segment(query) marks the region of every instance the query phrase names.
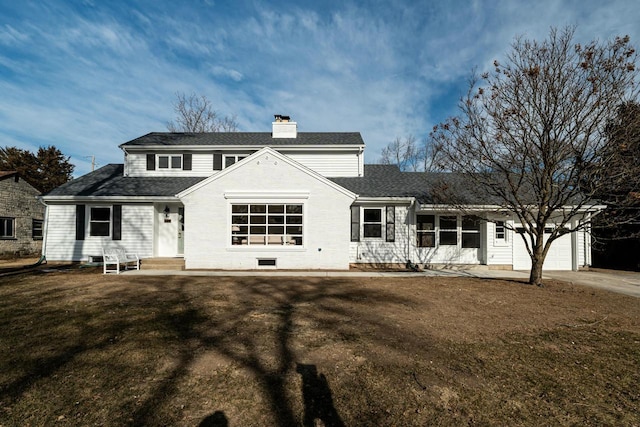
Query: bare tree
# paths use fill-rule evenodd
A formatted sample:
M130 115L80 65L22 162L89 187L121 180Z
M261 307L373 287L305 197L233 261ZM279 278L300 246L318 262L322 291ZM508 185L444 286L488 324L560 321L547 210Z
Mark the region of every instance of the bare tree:
M538 285L542 283L542 267L551 244L565 233L590 227L592 213L601 202L596 199L603 188L609 188L615 182L601 173L608 160L607 125L615 117L619 104L638 99L636 55L628 36L605 42L593 41L585 45L573 43L575 28L551 29L548 39L540 42L516 38L504 65L495 60L493 71L471 78L468 94L459 103L460 114L435 127L431 137L443 148L450 170L464 174L465 182L495 199L500 210L510 212L519 219L523 239L532 262L529 283ZM640 175L638 167L627 167L616 178L619 182ZM558 224L549 232L548 224ZM457 205L464 207L463 201L459 200Z
M390 164L397 165L401 170L405 170L412 154L415 148L414 144L415 138L410 135L403 139L401 137L397 137L385 147L382 150L380 159L382 164Z
M219 113L213 109L212 103L203 95L198 96L194 93L188 96L183 93L176 93L177 100L174 104L174 110L176 114L176 120L167 122L167 129L171 132L192 132L196 133L209 132L236 132L238 129L238 124L235 116L227 116L221 117Z
M429 172L442 171L441 148L435 144L432 139L424 138L419 144L413 135L409 135L404 138L398 137L382 149L380 163L385 164L395 164L403 171L422 171Z

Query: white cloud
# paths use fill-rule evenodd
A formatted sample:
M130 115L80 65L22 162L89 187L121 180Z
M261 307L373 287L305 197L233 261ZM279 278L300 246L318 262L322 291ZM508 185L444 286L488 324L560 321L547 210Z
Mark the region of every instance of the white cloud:
M9 14L0 5L0 16L7 17L0 29L0 135L5 144L16 143L28 148L51 142L78 161L78 173L88 172L86 157L95 154L101 164L123 161L117 145L148 132L164 130L166 121L173 118L172 104L176 92L204 94L225 114L236 114L242 130L269 131L273 113L291 114L302 131L361 131L367 144L367 162L375 161L382 147L396 137L411 133L419 137L427 134L435 122L451 114L473 66L481 69L505 54L517 33L533 38L546 38L550 26L578 25L577 36L585 40L629 33L637 45L640 12L633 2L559 1L521 2L504 0L497 2L467 2L400 1L393 3L275 3L258 0L234 2L233 7L217 2L179 6L167 0L116 6L101 1L80 5L15 2Z
M231 69L220 66L214 66L211 71L214 76L221 77L227 77L237 82L242 81L243 77L242 73L234 69Z

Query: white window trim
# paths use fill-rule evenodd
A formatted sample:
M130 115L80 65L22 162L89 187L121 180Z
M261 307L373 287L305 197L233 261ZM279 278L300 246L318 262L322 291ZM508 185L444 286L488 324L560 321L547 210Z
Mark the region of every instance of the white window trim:
M509 246L509 230L506 224L508 224L506 220L502 220L493 222L493 242L494 246L498 247ZM497 231L499 221L504 224L502 225L504 232L504 238L498 238Z
M482 221L477 218L479 226L477 230L473 229L464 229L463 226L464 216L459 216L460 240L460 249L469 249L471 250L476 249L480 249L482 246L482 232L481 234L482 226ZM478 247L463 247L462 242L464 234L478 234Z
M249 155L243 154L223 154L222 159L222 166L223 170L242 160L248 156ZM234 161L231 165L227 166L227 158L232 158L235 160Z
M416 248L420 250L432 250L436 249L438 245L437 243L438 229L437 225L438 223L437 219L438 215L434 213L422 213L418 212L416 215L416 229L415 240ZM418 228L418 216L433 216L433 230L423 230ZM433 233L434 239L434 246L418 246L418 233Z
M85 215L86 217L86 228L87 232L86 236L89 238L111 238L113 231L113 211L112 206L105 206L101 205L93 206L90 205L85 207L87 211ZM108 221L109 231L108 235L92 235L91 222L92 224L91 215L91 210L100 208L109 209L109 219ZM95 221L100 223L104 223L107 221Z
M12 225L12 235L4 235L4 234L0 236L0 239L5 240L12 240L16 239L16 221L15 217L1 217L2 220L8 220Z
M233 202L229 202L227 208L227 224L226 239L228 251L239 251L243 252L250 251L299 251L297 252L306 250L309 233L307 222L307 215L305 199L289 198L285 195L279 199L275 198L246 199L238 198L239 194L233 194L233 196L230 194L225 194L225 198L229 199L233 199ZM293 245L289 244L273 245L266 244L262 245L257 244L235 245L232 244L233 233L232 228L233 224L232 219L233 214L232 209L232 205L258 205L262 204L267 205L302 205L302 245Z
M377 241L386 241L386 207L370 206L361 206L361 219L362 217L361 226L361 232L362 240ZM381 224L381 232L379 237L369 237L365 236L365 224ZM379 222L365 222L365 210L380 210L380 218L381 218Z
M156 157L156 165L157 165L156 169L159 170L181 170L183 169L184 161L182 154L157 154ZM175 157L179 157L180 159L180 166L181 167L177 168L172 167L172 158L174 158ZM160 166L160 158L163 157L167 157L168 159L168 167L165 168Z
M461 248L461 224L460 215L448 214L438 215L437 216L437 237L436 246L437 248L444 247L454 247ZM440 236L441 232L453 232L454 230L456 233L456 245L442 245L440 241ZM441 227L441 219L444 217L456 217L456 228L454 229L447 228L446 230Z

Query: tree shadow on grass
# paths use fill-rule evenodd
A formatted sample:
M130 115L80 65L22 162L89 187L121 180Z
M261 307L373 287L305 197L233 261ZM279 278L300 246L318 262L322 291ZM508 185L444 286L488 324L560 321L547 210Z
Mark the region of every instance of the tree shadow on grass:
M278 426L299 425L303 418L293 402L300 401L291 395L290 381L296 372L301 376L305 426L319 418L328 426L342 426L327 380L313 365L303 363L293 344L296 339L297 323L302 319L312 323L315 331L347 340L355 333L348 327L356 317L363 329L376 332L367 335L367 339L393 347L399 340L400 330L375 314L377 305L406 304L412 303L384 290L355 286L347 280L248 278L198 278L110 277L94 276L96 280L113 285L100 290L91 300L92 310L64 316L65 287L60 285L54 289L39 289L47 302L46 306L38 306L38 292L22 298L31 300L33 311L25 315L31 319L50 318L59 322L72 321L79 329L63 343L53 342L54 351L47 357L36 357L23 365L24 374L5 384L0 384L0 401L9 406L32 388L37 382L51 377L84 354L102 352L121 331L138 341L129 343L140 349L146 348L146 333L155 333L152 343L173 361L169 369L152 373L154 381L147 384L144 392L133 407L129 401L119 401L121 408L107 408L115 414L129 414L123 419L112 421L132 425L161 425L171 421L162 418L167 404L176 399L182 383L201 354L211 352L225 357L249 372L255 379L270 409L270 416ZM128 363L125 355L119 359L105 362L112 365L103 369L119 369L118 363ZM141 368L158 369L157 365L136 366L129 362L131 371ZM212 310L211 301L222 301L220 310ZM96 310L114 315L92 317ZM40 326L44 329L57 326L46 322ZM11 304L20 304L19 297L14 295ZM132 379L128 386L138 387Z

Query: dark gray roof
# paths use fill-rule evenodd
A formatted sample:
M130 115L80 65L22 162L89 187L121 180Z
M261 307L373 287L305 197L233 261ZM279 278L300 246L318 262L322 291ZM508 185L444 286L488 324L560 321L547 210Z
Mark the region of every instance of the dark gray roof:
M234 145L265 146L310 145L365 145L359 132L326 133L318 132L298 132L296 138L272 138L272 134L268 132L221 132L199 133L169 133L153 132L122 144L121 147L166 146L215 146Z
M434 203L446 203L446 200L442 200L442 196L455 191L458 203L462 200L468 204L491 204L499 202L492 197L469 186L463 175L454 173L408 172L403 172L395 165L365 165L363 177L351 177L329 178L335 183L357 194L361 197L415 197L419 202L427 204Z
M351 191L361 197L414 197L422 203L436 203L438 195L455 190L457 195L464 197L467 203L472 204L491 203L491 198L469 187L462 175L446 173L401 172L396 165L365 165L363 177L328 178L333 182ZM95 171L66 183L43 196L90 196L113 197L146 196L171 197L205 179L207 177L124 177L122 164L109 164Z
M49 192L44 196L101 196L105 197L112 196L174 196L181 191L188 188L206 178L203 177L123 177L123 164L109 164L95 171L73 180Z

